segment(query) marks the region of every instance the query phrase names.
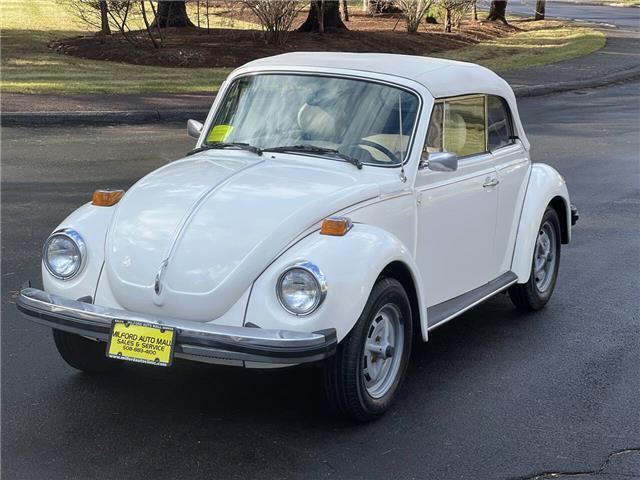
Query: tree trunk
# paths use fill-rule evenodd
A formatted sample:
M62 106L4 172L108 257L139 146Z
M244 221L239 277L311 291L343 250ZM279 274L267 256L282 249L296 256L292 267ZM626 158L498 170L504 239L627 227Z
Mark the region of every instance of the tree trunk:
M320 0L319 5L318 3L317 18L317 24L318 32L321 33L325 33L324 22L325 12L324 8L325 0Z
M447 33L451 33L452 27L451 13L450 9L445 9L444 27L444 31Z
M478 21L477 6L477 0L473 2L473 15L474 21Z
M545 20L546 0L537 0L536 4L535 19L536 20Z
M492 0L489 13L486 19L488 21L501 21L505 24L509 24L506 19L506 14L507 0Z
M101 33L104 35L110 35L111 33L108 16L108 8L106 0L101 0L99 3L100 14L101 18Z
M347 22L349 21L349 17L347 0L341 0L341 17L343 21Z
M332 32L341 29L347 29L340 16L339 1L331 0L319 1L312 1L307 19L297 30L301 32Z
M189 19L186 9L186 5L184 0L177 1L173 0L158 1L158 10L156 20L152 26L158 26L162 28L171 27L191 27L195 25Z

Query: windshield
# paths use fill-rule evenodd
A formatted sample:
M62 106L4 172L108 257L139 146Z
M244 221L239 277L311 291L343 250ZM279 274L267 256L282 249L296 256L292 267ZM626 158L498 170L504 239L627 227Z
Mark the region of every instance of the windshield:
M419 100L417 95L393 86L361 80L313 75L287 74L260 74L241 77L233 81L216 112L212 126L203 145L244 144L264 150L292 151L336 159L352 158L365 164L391 166L400 164L406 157L419 109Z

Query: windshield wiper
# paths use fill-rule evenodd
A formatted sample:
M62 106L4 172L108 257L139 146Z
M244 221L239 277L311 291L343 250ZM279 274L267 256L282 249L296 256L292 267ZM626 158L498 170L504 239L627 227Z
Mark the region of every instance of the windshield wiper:
M218 143L205 144L200 147L193 150L187 153L187 156L195 154L204 151L214 149L239 149L249 151L259 156L262 156L263 150L255 146L248 144L249 143L233 142L229 143L225 142L216 142Z
M324 155L333 155L355 166L359 169L362 169L363 164L359 159L342 153L336 149L316 146L308 144L299 144L301 145L280 146L262 149L266 152L295 152L314 153Z

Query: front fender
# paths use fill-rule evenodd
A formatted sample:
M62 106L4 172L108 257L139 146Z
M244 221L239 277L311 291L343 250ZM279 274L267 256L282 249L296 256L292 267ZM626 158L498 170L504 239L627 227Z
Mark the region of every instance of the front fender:
M529 280L534 250L539 226L547 206L557 198L561 199L564 210L564 216L560 214L560 221L566 223L566 238L563 243L569 243L571 232L571 223L570 200L569 195L564 178L551 166L541 163L537 163L532 166L519 223L511 269L518 277L518 283L525 283Z
M245 320L262 328L312 332L335 327L339 342L347 335L359 318L373 286L383 269L392 262L398 261L404 263L412 274L419 302L419 311L423 311L424 302L420 295L422 282L410 251L393 235L377 226L357 224L343 237L322 235L317 231L304 238L284 253L265 270L255 282L250 297ZM326 298L322 305L310 315L298 317L286 312L279 303L276 294L276 282L285 268L301 261L308 261L317 265L325 275L328 287ZM426 315L420 321L426 321Z
M74 229L82 236L86 244L87 257L80 273L70 280L60 280L50 275L42 263L41 267L44 291L73 299L89 296L94 297L98 281L104 260L105 235L111 221L115 207L109 207L97 206L87 203L70 214L54 231L66 228Z

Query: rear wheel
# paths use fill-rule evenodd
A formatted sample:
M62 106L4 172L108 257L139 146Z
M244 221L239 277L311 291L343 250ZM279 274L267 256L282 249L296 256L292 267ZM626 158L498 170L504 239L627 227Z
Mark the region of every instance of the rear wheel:
M336 354L327 360L325 366L325 385L329 399L340 413L357 421L368 421L378 418L390 407L403 380L411 351L412 323L409 299L402 285L396 279L384 278L376 283L358 321L352 330L338 346Z
M530 276L528 282L512 286L509 290L509 294L512 301L519 309L526 311L535 311L544 307L549 300L555 287L560 261L561 240L559 219L557 213L552 207L548 207L544 214L539 228L534 251Z
M85 372L92 373L103 373L111 370L119 366L121 362L117 360L111 359L106 356L106 344L102 342L94 341L78 335L54 329L53 336L55 344L59 353L66 363L72 367Z

